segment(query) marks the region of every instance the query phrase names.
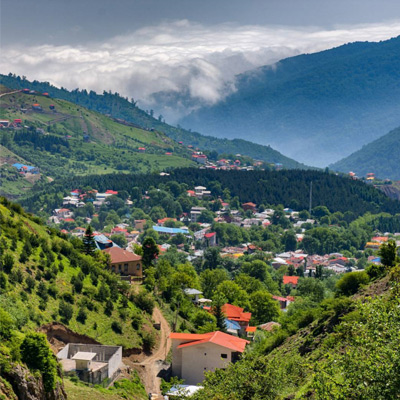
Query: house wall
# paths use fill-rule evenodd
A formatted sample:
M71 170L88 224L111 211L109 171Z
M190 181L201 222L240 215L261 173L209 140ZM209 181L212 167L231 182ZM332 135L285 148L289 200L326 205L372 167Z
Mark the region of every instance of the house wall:
M117 351L112 355L108 362L108 377L113 377L113 375L117 372L122 361L122 347L119 347Z
M176 350L181 352L181 373L179 377L185 380L185 384L196 384L202 382L204 379L204 372L213 371L217 368L226 368L226 367L232 359L232 351L224 347L216 345L212 343L206 343L204 344L191 346ZM226 354L228 358L222 358L220 354ZM173 358L173 365L175 361L175 358Z
M138 261L133 261L126 263L112 263L111 266L111 270L116 273L118 273L122 275L137 276L142 276L142 263L139 259Z

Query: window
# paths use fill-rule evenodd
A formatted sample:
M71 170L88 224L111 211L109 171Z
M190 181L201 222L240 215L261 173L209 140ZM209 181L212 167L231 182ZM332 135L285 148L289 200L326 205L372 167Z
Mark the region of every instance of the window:
M223 353L222 355L221 353L221 358L226 359L227 359L227 354Z
M139 270L141 269L141 266L139 262L136 267L138 271Z
M204 356L207 356L207 353L204 353Z

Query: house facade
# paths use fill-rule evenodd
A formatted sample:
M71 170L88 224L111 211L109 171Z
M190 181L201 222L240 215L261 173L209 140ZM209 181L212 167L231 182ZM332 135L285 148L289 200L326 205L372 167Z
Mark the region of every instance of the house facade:
M184 379L186 384L196 384L204 381L204 372L213 371L218 368L226 368L229 363L237 361L249 342L246 340L218 331L204 334L171 333L170 337L172 340L172 375Z
M115 246L102 250L110 255L110 268L112 272L119 274L123 276L128 276L143 277L142 261L142 257L133 253Z

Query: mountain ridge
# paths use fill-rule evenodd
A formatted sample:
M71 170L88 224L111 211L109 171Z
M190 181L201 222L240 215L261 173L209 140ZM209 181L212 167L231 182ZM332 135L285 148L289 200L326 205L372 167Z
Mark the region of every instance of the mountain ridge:
M400 37L376 43L364 42L355 42L317 53L300 55L282 60L272 66L267 66L239 75L236 80L236 91L216 105L202 108L179 121L183 126L201 130L208 134L214 134L220 137L242 137L251 132L253 139L259 143L267 141L274 147L306 163L321 166L325 166L348 154L380 136L381 132L390 130L400 125L397 102L400 101L400 84L396 71L400 64L399 50L400 46Z

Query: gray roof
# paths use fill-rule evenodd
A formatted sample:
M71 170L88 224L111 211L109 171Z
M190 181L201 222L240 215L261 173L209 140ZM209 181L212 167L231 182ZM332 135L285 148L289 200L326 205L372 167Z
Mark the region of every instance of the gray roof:
M97 354L92 352L77 352L72 358L72 360L83 360L90 361L94 358L95 358Z
M198 295L202 294L202 292L196 289L190 288L188 288L183 291L188 295Z

